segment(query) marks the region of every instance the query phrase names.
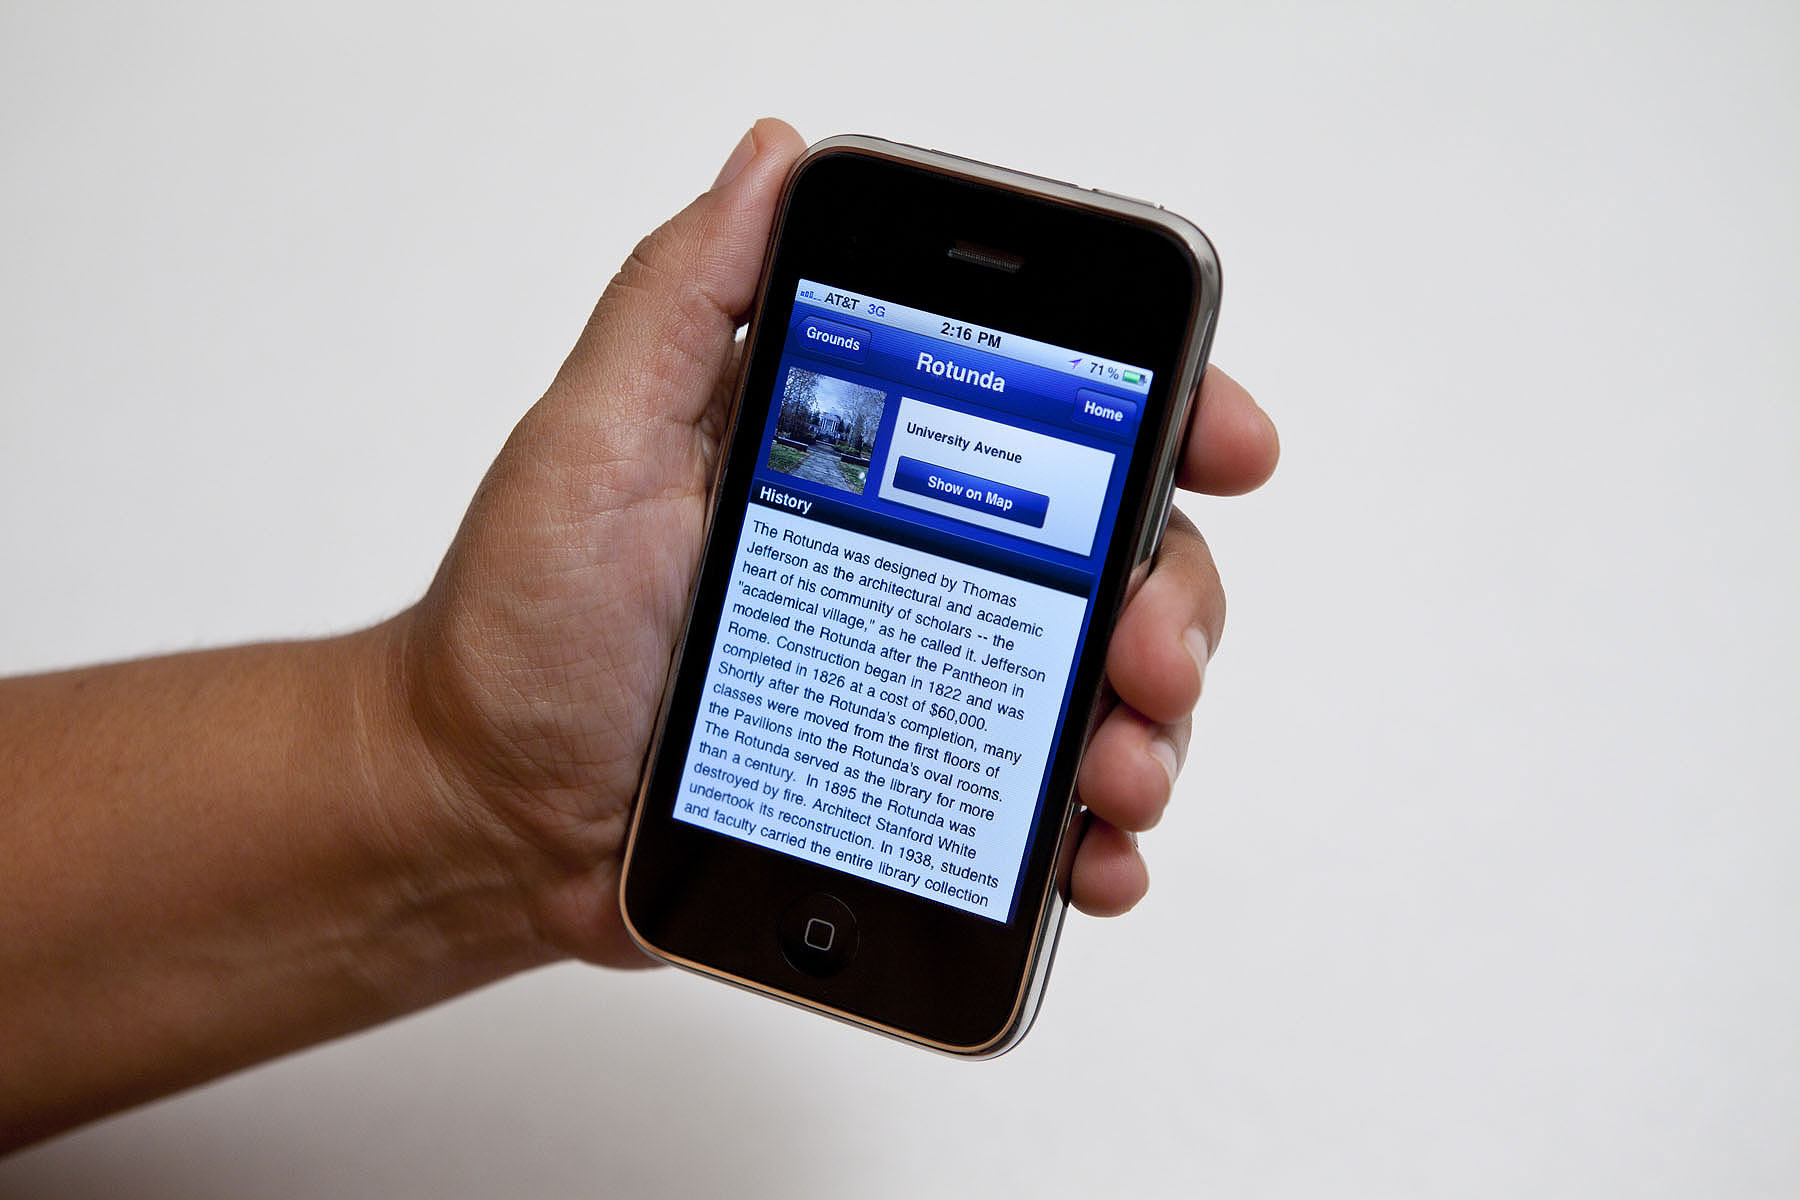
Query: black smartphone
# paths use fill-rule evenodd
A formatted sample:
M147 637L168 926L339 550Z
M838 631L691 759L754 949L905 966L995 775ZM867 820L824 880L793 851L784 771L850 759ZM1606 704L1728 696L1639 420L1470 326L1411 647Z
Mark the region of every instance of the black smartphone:
M621 889L625 923L645 950L673 963L948 1053L987 1057L1009 1048L1030 1027L1054 953L1080 821L1073 781L1103 693L1106 645L1133 577L1152 559L1166 522L1179 451L1216 319L1220 285L1216 255L1197 227L1151 204L867 137L837 137L811 147L788 178L762 280L687 629L677 652L634 816Z

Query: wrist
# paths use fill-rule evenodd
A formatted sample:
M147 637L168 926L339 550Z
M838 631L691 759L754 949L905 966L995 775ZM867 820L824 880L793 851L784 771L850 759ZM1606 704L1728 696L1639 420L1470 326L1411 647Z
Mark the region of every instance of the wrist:
M401 931L400 954L413 960L412 993L395 995L399 1008L414 1007L559 957L538 935L533 913L534 875L494 817L492 808L422 714L417 682L407 665L413 615L410 611L342 640L355 661L350 674L356 681L347 716L352 726L344 740L358 776L356 791L365 798L366 833L373 852L385 861L392 886L386 916L392 930Z
M507 927L530 963L570 956L611 967L640 967L651 962L632 940L621 919L618 890L622 853L643 754L638 706L622 706L614 688L595 695L574 694L554 663L529 665L530 639L522 666L520 644L444 601L436 586L419 606L366 634L380 649L384 726L397 744L386 756L405 763L416 820L431 848L419 860L452 863L494 907L476 915Z

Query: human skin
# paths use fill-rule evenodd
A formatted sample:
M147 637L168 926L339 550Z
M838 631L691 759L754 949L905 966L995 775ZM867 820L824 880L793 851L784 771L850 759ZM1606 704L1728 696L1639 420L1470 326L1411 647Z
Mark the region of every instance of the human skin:
M342 637L186 654L0 682L0 1077L0 1151L320 1040L384 1021L520 970L571 956L611 967L649 965L624 932L618 905L619 856L647 743L690 593L735 369L734 333L748 314L782 179L804 143L782 122L761 121L732 153L713 188L640 244L611 283L548 392L522 419L486 476L425 597L389 622ZM1077 786L1093 818L1074 865L1071 898L1085 912L1111 916L1133 907L1149 884L1134 836L1159 820L1184 753L1206 665L1224 622L1224 594L1202 538L1177 512L1153 569L1128 603L1107 655L1115 705L1094 735ZM1268 478L1278 453L1274 428L1243 389L1216 370L1207 373L1180 477L1184 488L1239 494Z

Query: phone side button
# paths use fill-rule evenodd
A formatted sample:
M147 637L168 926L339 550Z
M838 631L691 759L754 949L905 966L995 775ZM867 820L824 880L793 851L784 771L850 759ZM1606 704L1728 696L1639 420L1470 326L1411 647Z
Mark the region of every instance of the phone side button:
M815 893L802 898L787 909L778 924L777 937L784 956L791 965L806 974L823 978L839 973L855 958L859 941L856 918L844 902L826 893Z

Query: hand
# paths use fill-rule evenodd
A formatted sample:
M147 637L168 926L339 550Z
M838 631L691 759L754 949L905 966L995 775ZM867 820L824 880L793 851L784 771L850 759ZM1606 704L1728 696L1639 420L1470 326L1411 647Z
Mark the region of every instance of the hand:
M713 188L642 242L607 288L580 339L547 393L521 421L484 480L426 598L401 619L401 684L437 779L433 802L456 806L479 844L513 875L545 949L611 965L644 964L619 921L617 876L633 798L697 566L710 485L726 425L736 354L733 335L751 305L782 179L804 144L786 124L765 119L734 150ZM1109 676L1120 701L1095 735L1080 777L1080 793L1095 815L1074 867L1073 900L1089 913L1122 913L1144 895L1148 881L1131 832L1153 826L1165 806L1186 745L1206 659L1218 642L1224 611L1223 592L1204 542L1185 517L1175 514L1158 562L1126 609L1109 654ZM1181 478L1182 486L1224 494L1248 491L1270 475L1277 453L1274 428L1243 389L1215 370L1207 375Z

